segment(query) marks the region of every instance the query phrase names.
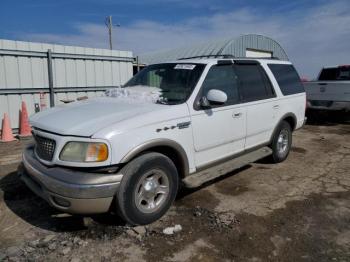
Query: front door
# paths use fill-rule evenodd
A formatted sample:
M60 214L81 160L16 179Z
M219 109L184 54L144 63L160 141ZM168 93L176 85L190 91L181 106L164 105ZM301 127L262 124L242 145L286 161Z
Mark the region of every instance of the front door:
M245 129L246 123L246 111L239 103L239 99L237 78L234 72L232 65L213 65L210 69L203 83L199 96L204 96L212 89L217 89L226 93L228 98L227 102L222 105L211 105L211 109L205 109L198 107L191 110L193 137L195 153L195 159L196 167L199 168L205 165L233 154L243 151L244 147L246 131Z

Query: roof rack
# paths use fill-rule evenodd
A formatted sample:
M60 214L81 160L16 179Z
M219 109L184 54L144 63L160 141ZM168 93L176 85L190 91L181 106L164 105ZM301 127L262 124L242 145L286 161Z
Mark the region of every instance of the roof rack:
M231 54L216 54L214 55L203 55L188 57L179 58L178 60L183 60L199 58L238 58Z
M277 57L237 57L231 54L221 54L217 55L217 54L215 55L202 55L189 57L185 57L177 59L178 60L196 59L197 58L221 58L242 59L264 59L281 60Z
M280 60L280 58L276 57L235 57L238 58L255 59L267 59L276 60Z

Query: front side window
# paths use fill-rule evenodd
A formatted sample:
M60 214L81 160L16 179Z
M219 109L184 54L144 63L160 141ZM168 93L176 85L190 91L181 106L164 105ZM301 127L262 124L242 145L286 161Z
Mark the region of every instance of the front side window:
M160 92L159 103L168 104L180 104L185 102L191 94L203 71L205 65L201 64L166 63L164 64L157 64L148 66L141 71L128 81L123 87L125 88L137 90L137 88L145 88L150 87Z
M230 105L235 104L239 102L237 78L234 72L232 65L215 65L210 68L204 81L202 87L202 95L205 96L211 89L215 89L223 91L227 96L227 101L224 105Z
M305 92L304 88L301 82L300 78L293 65L287 64L269 64L268 66L272 72L274 76L277 81L283 95L290 95Z
M274 91L270 82L260 65L256 64L238 64L234 66L239 82L239 87L240 97L243 102L249 102L254 101L271 98L275 96Z

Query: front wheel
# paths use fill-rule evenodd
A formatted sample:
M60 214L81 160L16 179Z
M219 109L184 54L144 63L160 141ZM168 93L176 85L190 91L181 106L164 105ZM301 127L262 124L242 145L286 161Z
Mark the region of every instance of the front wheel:
M121 171L123 177L116 197L117 207L122 218L131 225L140 225L152 223L164 215L169 208L176 197L178 186L178 175L177 170L173 162L163 154L150 152L142 155L133 160L124 167Z
M292 143L292 131L291 127L289 123L285 121L282 121L280 125L278 127L275 133L270 146L273 152L272 155L272 161L275 163L279 163L284 161L287 157L290 151L290 150Z

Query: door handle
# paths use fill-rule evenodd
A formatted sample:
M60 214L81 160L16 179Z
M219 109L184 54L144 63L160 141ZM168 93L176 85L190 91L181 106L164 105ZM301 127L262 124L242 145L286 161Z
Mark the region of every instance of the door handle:
M238 113L233 113L232 117L233 115L233 118L237 118L241 117L242 113L240 112Z
M274 105L273 108L275 109L279 109L280 106L278 105Z

